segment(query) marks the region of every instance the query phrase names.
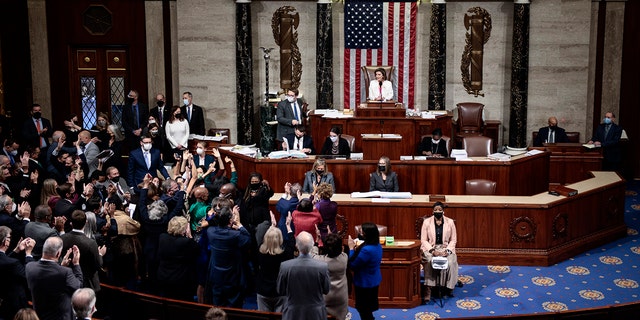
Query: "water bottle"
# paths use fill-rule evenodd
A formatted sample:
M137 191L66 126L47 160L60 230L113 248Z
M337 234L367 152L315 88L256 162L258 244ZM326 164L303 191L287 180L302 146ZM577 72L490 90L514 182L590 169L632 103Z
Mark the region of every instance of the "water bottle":
M262 153L259 147L256 152L256 159L262 159Z

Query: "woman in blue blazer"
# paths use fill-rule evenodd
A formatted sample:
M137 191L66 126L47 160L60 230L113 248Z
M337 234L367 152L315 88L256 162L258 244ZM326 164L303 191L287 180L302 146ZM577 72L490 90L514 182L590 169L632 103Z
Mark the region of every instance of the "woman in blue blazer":
M349 267L354 272L353 281L355 288L355 293L356 307L362 320L374 319L373 315L373 311L378 310L378 289L382 278L380 268L382 257L382 248L379 242L379 232L376 224L370 222L362 223L362 230L364 238L364 242L356 247L355 241L349 235L348 244L350 250L349 255Z

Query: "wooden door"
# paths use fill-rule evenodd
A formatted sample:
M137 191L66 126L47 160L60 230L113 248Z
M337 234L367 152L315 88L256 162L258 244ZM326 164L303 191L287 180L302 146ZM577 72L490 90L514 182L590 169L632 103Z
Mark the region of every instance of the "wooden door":
M120 125L122 121L122 111L128 91L129 79L128 52L126 48L120 47L99 47L91 48L83 47L81 48L71 48L70 53L70 60L71 70L69 80L70 97L71 99L70 112L76 114L83 128L89 129L94 126L99 113L108 114L110 123Z

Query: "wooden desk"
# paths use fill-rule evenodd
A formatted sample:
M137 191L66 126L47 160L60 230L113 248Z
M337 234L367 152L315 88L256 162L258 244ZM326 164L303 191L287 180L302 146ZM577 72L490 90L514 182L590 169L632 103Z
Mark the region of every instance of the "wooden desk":
M551 152L549 170L549 182L554 183L563 184L572 183L583 180L590 177L590 171L597 171L602 169L602 148L598 148L590 149L583 147L581 143L557 143L551 144L545 143L543 147L535 147L531 149L535 149L547 151Z
M445 215L456 221L458 259L461 264L549 266L596 247L626 236L627 228L624 221L625 182L614 172L592 172L593 177L568 186L579 191L578 195L572 197L554 196L544 192L530 196L480 196L446 195ZM433 202L429 202L428 195L414 194L412 199L394 199L386 203L373 202L369 199L351 198L349 194L336 194L331 198L338 203L338 213L346 217L349 227L369 222L387 226L389 235L393 235L397 239L418 239L421 226L416 226L416 219L425 215L431 215ZM274 206L281 194L276 194L270 201ZM348 234L355 235L352 227Z
M402 149L403 137L398 135L393 135L367 134L362 136L362 150L364 159L378 159L382 156L386 156L392 159L397 159L406 154L401 154L400 151Z
M436 119L426 119L416 116L406 116L401 118L387 117L383 116L362 118L361 117L339 118L324 118L322 114L318 114L313 113L310 115L311 133L314 140L316 150L321 151L323 143L331 128L335 126L341 128L343 133L355 136L355 152L363 152L362 138L361 133L379 133L398 134L403 137L403 143L397 146L398 148L397 153L404 155L415 155L419 144L423 135L430 135L435 128L441 128L443 135L451 137L453 131L452 127L451 114L437 116ZM368 158L365 153L365 160L377 160L381 155L377 155L372 159ZM398 160L399 156L391 160Z
M383 253L381 267L382 281L380 285L378 294L379 304L381 308L413 308L421 304L420 281L420 264L421 260L420 245L420 241L411 239L395 239L396 245L383 245ZM349 298L349 302L350 306L355 307L355 302L354 291L352 291Z
M510 161L455 161L455 159L391 161L393 171L397 172L400 191L409 191L416 194L450 194L461 195L465 193L465 181L469 179L487 179L497 182L496 195L530 195L548 190L549 152L537 155L528 157L522 156L515 157ZM283 192L285 182L304 183L304 173L311 170L314 162L314 158L300 159L256 159L221 149L221 155L233 158L239 177L240 188L245 188L250 172L260 172L276 192ZM333 172L337 193L350 193L356 191L369 191L369 174L375 171L379 155L373 160L327 160L327 171Z

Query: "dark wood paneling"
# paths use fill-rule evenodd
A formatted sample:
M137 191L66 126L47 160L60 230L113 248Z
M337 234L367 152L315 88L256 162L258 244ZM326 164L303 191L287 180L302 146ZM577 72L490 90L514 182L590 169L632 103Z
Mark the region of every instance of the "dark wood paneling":
M640 128L638 119L640 119L640 109L638 106L638 88L640 88L640 59L640 21L638 17L640 14L640 1L626 1L624 4L625 8L622 56L621 78L620 85L620 111L618 117L619 124L625 129L630 139L629 143L623 144L623 165L625 169L624 173L626 178L640 178L640 148L637 147L639 143L640 133ZM595 114L594 118L599 118L599 114Z

